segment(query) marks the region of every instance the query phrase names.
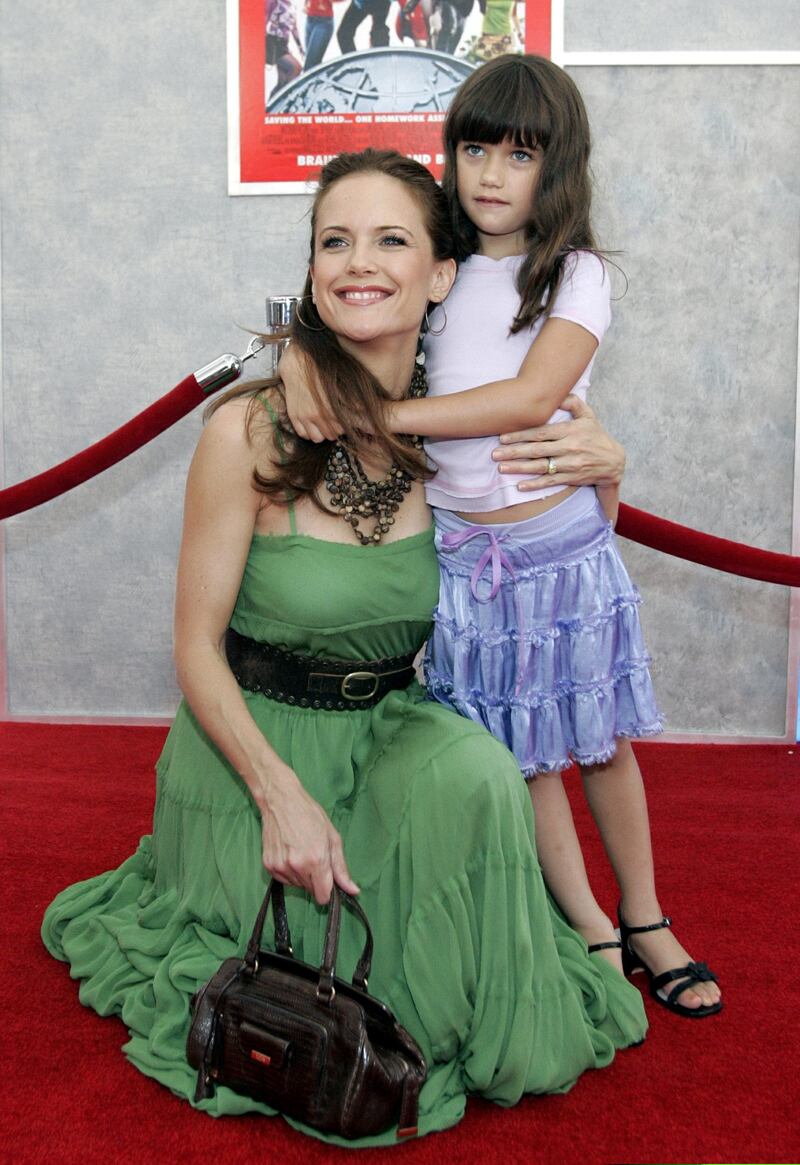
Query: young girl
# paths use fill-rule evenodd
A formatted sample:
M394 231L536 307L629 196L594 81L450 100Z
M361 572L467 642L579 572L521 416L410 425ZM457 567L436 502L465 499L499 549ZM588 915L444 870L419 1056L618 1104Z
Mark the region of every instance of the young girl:
M440 598L425 665L429 695L488 727L514 754L527 780L535 812L537 848L548 886L572 926L584 936L591 950L628 970L645 969L656 1000L684 1017L703 1017L721 1010L720 989L705 964L695 963L670 932L656 895L647 810L642 778L629 741L661 731L637 611L639 599L618 553L612 527L618 503L616 487L562 487L555 457L542 466L549 485L531 481L536 497L528 502L495 459L496 434L566 418L560 407L569 392L585 397L596 350L610 322L609 274L596 249L590 221L589 127L581 96L568 75L543 57L508 55L488 63L469 77L450 106L444 129L446 160L445 182L463 261L452 293L431 315L425 348L430 396L389 405L391 429L425 436L427 452L438 471L425 489L434 513L441 574ZM591 891L560 772L575 760L580 768L587 798L619 883L621 943ZM352 273L369 287L369 270Z

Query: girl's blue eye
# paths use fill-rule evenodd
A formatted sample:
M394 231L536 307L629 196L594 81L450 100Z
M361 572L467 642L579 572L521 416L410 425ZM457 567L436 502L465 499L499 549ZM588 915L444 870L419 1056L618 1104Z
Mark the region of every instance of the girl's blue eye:
M479 156L484 152L480 145L473 143L463 143L463 149L466 154L471 157L475 157Z
M532 160L532 155L529 151L522 149L516 149L512 155L516 161L526 162Z

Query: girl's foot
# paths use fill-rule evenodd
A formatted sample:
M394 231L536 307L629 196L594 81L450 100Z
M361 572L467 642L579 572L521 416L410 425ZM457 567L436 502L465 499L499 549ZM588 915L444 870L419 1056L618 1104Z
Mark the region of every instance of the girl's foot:
M643 933L630 934L626 939L631 951L653 978L665 972L685 967L694 961L666 925L661 926L656 922L652 922L657 929ZM720 1004L722 994L718 984L714 981L691 982L687 976L686 987L673 997L680 1006L691 1010L715 1006ZM620 906L619 916L621 928L634 926ZM678 977L664 988L664 996L670 993L683 981ZM636 917L635 927L647 925Z

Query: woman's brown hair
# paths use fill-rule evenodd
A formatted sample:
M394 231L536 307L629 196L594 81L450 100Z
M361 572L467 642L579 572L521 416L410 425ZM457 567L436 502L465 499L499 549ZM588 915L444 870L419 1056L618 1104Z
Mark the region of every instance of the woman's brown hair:
M532 55L504 55L480 67L461 85L449 108L444 127L445 165L443 187L450 203L458 261L476 253L479 233L460 205L457 187L457 151L461 142L495 144L508 140L521 148L542 150L542 161L526 233L527 253L519 271L517 286L521 296L520 310L510 329L515 334L545 313L557 290L566 256L575 249L597 250L591 224L590 131L583 99L571 78L548 59Z
M366 440L350 428L354 416L364 417L372 433L368 447L373 457L377 450L414 478L424 480L432 475L423 453L405 436L392 434L386 427L382 406L388 395L374 376L341 347L335 334L323 323L312 300L311 277L309 273L289 335L293 344L321 381L331 411L347 434L347 445L357 455L367 451ZM310 261L313 265L315 232L320 205L332 186L346 177L373 173L388 176L402 183L419 204L437 262L453 257L454 247L451 220L445 196L426 167L392 150L368 149L362 152L339 154L322 169L311 212L311 236ZM253 483L258 490L277 502L309 495L323 509L316 492L322 483L330 451L330 441L317 444L298 437L289 425L282 404L282 387L278 378L236 385L206 409L207 417L228 400L247 395L252 396L246 419L249 434L265 413L255 398L264 388L272 388L278 414L277 441L281 448L280 462L272 465L267 475L254 468ZM274 342L276 336L263 336L266 342Z

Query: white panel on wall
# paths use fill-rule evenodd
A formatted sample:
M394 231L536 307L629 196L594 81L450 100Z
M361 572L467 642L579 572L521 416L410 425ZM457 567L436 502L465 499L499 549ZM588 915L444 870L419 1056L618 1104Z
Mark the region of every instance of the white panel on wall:
M750 0L667 0L647 3L640 0L566 0L564 7L565 49L570 52L629 51L745 51L749 50L780 51L800 48L800 6L796 0L765 0L757 5Z

